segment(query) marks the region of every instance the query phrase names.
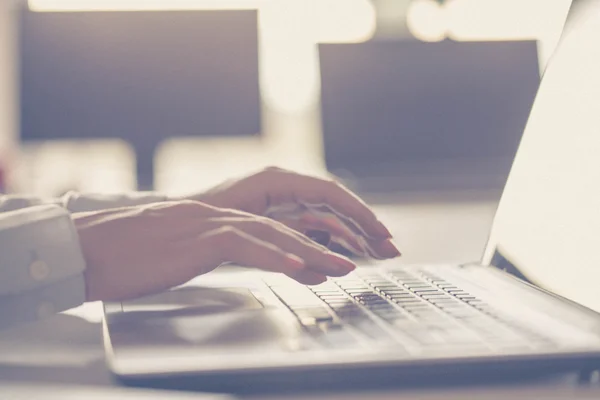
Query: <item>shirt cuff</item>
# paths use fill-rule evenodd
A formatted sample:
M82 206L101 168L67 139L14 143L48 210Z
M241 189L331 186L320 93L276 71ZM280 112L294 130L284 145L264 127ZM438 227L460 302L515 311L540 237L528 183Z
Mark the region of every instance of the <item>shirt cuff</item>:
M161 202L169 200L167 196L156 192L134 192L123 194L82 194L75 192L68 192L62 199L62 205L72 213L81 212L86 212L102 210L112 208L129 207L139 205Z
M83 274L77 274L77 275L36 290L13 295L4 296L0 296L0 329L4 329L13 326L46 318L56 313L70 309L79 306L85 302L85 286Z
M4 213L0 215L0 288L0 296L6 296L15 295L52 286L69 279L82 274L85 268L85 261L80 246L77 232L68 211L57 205L30 207L16 211Z

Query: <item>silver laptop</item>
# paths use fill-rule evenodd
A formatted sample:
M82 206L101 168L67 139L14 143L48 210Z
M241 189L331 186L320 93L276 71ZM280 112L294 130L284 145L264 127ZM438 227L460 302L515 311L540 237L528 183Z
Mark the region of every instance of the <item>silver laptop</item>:
M472 265L403 266L396 261L364 266L347 277L331 279L320 286L306 287L283 276L256 271L218 271L199 278L182 287L141 300L105 305L105 342L111 371L123 382L134 385L222 391L228 392L316 387L321 388L461 381L478 382L490 379L512 378L600 366L600 216L600 0L578 2L585 10L572 15L569 26L543 78L493 226L483 261Z

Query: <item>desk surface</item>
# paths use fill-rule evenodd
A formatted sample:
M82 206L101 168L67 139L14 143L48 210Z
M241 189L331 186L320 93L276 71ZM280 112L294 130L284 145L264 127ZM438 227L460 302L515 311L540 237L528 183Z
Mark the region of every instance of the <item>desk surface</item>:
M40 322L0 332L0 380L63 384L76 384L110 386L114 385L105 365L101 329L102 310L100 303L90 303ZM415 197L403 199L398 205L379 205L378 211L383 221L389 224L403 253L405 263L432 263L473 261L479 258L483 251L498 199L493 197L449 198L445 201L430 196L427 202ZM377 395L378 399L399 398L397 393L384 392ZM552 380L553 384L562 384L566 391L572 381L567 377L567 381ZM429 398L422 393L416 397L437 399L434 392ZM482 398L479 391L471 398ZM337 396L326 396L334 400ZM489 394L494 398L496 391ZM349 396L344 393L344 400ZM372 398L372 393L366 397Z

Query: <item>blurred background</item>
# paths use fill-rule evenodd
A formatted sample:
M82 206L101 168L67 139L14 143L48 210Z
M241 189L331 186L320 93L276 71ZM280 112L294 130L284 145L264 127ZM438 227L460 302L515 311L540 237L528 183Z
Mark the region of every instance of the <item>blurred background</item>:
M380 186L423 190L503 185L542 72L559 38L570 0L59 0L0 0L0 191L29 193L49 196L75 190L107 193L149 188L178 194L207 187L228 178L272 164L322 176L331 171L365 190L379 190Z

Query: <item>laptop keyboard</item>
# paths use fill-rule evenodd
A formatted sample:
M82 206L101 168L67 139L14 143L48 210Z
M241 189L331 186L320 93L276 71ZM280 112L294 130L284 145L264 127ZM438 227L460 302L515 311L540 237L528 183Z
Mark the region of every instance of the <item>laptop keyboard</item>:
M421 270L417 272L398 270L383 273L368 271L358 271L343 278L334 278L321 285L308 287L294 283L267 284L289 308L317 344L328 347L344 347L356 345L401 346L408 350L423 351L460 348L484 351L521 351L554 345L549 339L511 320L486 303L442 278Z

